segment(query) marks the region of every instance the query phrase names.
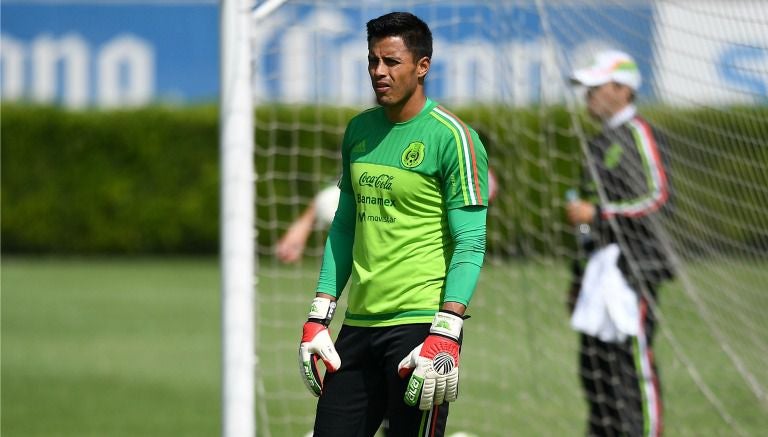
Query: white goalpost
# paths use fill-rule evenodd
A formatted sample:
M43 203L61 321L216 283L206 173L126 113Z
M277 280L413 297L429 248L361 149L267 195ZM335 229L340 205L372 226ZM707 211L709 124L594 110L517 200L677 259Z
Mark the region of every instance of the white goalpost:
M434 38L434 55L426 92L483 133L500 192L489 209L488 250L478 289L470 306L462 355L462 389L449 418L447 435L500 436L512 428L522 435L582 435L587 412L578 373L578 337L570 328L565 302L575 244L573 231L564 219L564 191L578 185L586 138L601 128L584 116L583 96L568 85L566 74L602 48L627 50L638 62L644 79L636 101L642 115L667 136L674 212L659 222L678 270L676 278L659 289L658 311L659 323L654 348L661 376L666 432L671 435L752 435L768 428L768 327L764 314L768 304L768 36L768 4L758 0L556 0L463 1L403 0L388 3L364 0L222 0L221 9L222 328L223 332L222 422L224 436L305 435L311 432L316 399L307 393L299 377L296 356L301 329L317 278L326 229L318 223L309 235L301 260L284 264L275 257L275 245L318 192L338 177L341 137L349 117L374 104L366 69L365 22L393 10L413 11L430 25ZM346 303L343 297L331 333L337 334Z
M254 325L255 262L254 187L255 173L253 163L253 105L251 88L250 21L251 0L221 0L221 97L220 108L221 230L222 342L222 435L226 437L250 437L255 435L254 394L254 366L255 362Z

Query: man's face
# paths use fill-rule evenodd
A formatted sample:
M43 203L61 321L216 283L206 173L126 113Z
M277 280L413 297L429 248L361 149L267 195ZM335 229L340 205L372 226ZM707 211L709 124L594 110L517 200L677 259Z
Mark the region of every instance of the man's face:
M587 102L587 109L590 115L594 118L603 121L610 119L614 114L618 112L630 103L631 99L631 91L628 87L612 82L601 85L587 88L586 98Z
M401 37L386 37L370 41L368 57L368 70L377 101L382 107L391 107L404 106L416 90L420 80L425 76L429 65L428 57L417 61L407 48Z

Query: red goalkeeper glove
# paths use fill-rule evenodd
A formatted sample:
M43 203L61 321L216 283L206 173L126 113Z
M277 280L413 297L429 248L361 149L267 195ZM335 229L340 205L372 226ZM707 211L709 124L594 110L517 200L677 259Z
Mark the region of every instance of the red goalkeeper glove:
M463 323L463 318L457 314L442 310L436 314L430 329L430 333L422 344L418 346L399 363L398 369L401 379L411 375L404 397L405 403L411 406L417 406L422 410L430 410L432 406L456 400L458 393L459 369L459 338Z
M316 297L313 301L308 317L308 321L304 324L303 333L299 350L299 361L301 376L306 386L314 396L320 396L322 389L322 380L317 365L318 357L322 359L328 372L334 372L341 366L341 360L335 348L328 329L336 307L336 302L326 298Z

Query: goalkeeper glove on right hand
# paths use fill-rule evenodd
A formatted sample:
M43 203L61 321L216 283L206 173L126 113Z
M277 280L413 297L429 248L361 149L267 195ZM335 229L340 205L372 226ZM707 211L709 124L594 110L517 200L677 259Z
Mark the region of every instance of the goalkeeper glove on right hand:
M405 404L412 406L418 405L420 410L430 410L432 406L456 400L458 393L459 367L459 338L463 323L463 318L457 314L442 310L435 315L429 334L423 343L417 347L399 363L398 370L401 378L405 378L412 372L404 397Z
M341 360L335 348L328 329L336 307L336 302L326 298L316 297L313 301L308 317L308 321L304 324L303 333L299 350L299 364L303 382L314 396L320 396L322 389L322 378L319 373L317 365L318 356L323 361L328 372L335 372L341 366Z

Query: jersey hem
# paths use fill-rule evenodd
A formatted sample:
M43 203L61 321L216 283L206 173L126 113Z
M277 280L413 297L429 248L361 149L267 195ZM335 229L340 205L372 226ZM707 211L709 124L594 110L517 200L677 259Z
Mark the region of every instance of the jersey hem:
M351 314L347 311L343 324L356 327L383 327L422 323L431 323L438 310L422 310L402 313L379 315L369 315Z

